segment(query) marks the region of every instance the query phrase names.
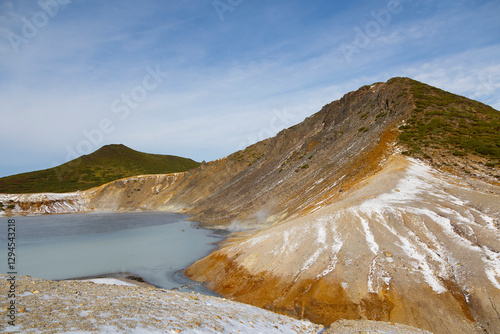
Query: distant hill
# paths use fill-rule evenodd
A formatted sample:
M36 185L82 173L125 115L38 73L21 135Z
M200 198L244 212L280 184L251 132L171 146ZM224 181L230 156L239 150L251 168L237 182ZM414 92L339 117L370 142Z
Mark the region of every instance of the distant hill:
M121 145L107 145L94 152L53 168L0 178L0 193L27 193L50 192L67 192L92 188L120 178L144 174L165 174L186 171L197 167L201 164L190 159L174 156L142 153Z

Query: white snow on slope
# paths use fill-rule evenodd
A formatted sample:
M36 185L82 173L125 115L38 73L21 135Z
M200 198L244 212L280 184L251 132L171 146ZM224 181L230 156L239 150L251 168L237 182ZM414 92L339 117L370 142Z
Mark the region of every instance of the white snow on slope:
M363 228L365 235L366 241L369 247L373 254L377 254L379 250L379 246L375 241L374 235L372 233L370 229L368 221L362 217L353 209L352 211L359 219Z
M368 214L381 213L388 209L398 207L404 207L409 204L414 200L418 199L420 194L430 191L434 186L430 183L434 181L434 177L430 174L431 168L423 163L413 159L410 159L411 163L410 167L407 169L405 177L398 182L396 188L390 192L382 194L373 199L369 199L358 206L358 209L363 212Z
M434 245L443 252L444 247L428 229L422 219L426 216L433 222L441 226L443 232L458 245L470 251L481 252L481 249L455 231L451 224L451 220L439 214L435 208L436 203L440 212L454 214L454 219L463 223L470 233L475 233L469 225L482 226L474 220L474 216L467 209L462 216L458 210L453 210L439 206L440 202L444 205L453 205L461 208L467 203L443 190L451 185L433 175L430 166L410 158L411 164L404 178L397 183L396 190L380 195L364 202L356 208L373 219L377 220L399 238L399 246L411 259L415 260L414 269L420 271L431 288L438 293L442 293L446 291L445 287L441 284L438 277L448 279L446 270L450 267L436 252L432 250L410 229L406 229L407 236L402 235L391 228L384 222L383 216L391 212L410 213L414 215L415 222L429 239L433 239ZM497 277L500 277L500 264L499 257L489 255L484 251L483 261L487 264L485 272L492 284L498 288L500 287ZM358 215L365 231L367 241L373 253L375 243L367 225L367 221ZM491 229L493 219L482 213L478 213L483 222ZM429 257L439 264L430 264L428 260Z
M16 206L12 210L13 215L20 214L29 214L33 215L44 214L71 213L79 213L87 211L81 193L77 192L71 193L48 193L26 194L0 194L0 201L5 206L11 203ZM32 203L29 208L29 210L23 210L18 203Z
M434 170L424 163L413 159L404 158L405 164L399 164L395 169L388 168L347 199L321 208L312 214L280 224L228 249L229 253L238 255L248 270L255 272L261 271L281 276L291 276L293 282L303 278L314 278L319 279L328 275L341 281L355 277L358 283L364 281L369 292L377 293L381 289L388 289L389 285L409 275L415 283L428 285L436 295L447 291L443 280L463 284L463 289L471 280L460 273L477 272L476 264L484 263L475 277L485 284L489 281L496 288L500 288L500 257L498 251L478 246L479 238L493 238L489 241L483 240L488 245L498 245L500 233L495 225L496 218L490 217L489 213L480 211L464 199L456 197L465 189L470 190L451 178ZM343 260L340 267L337 262L341 256ZM248 261L249 257L260 261Z
M486 247L482 247L487 256L483 258L483 260L486 266L485 271L488 278L495 287L500 290L500 253L492 251Z
M341 236L337 231L337 226L333 224L330 224L330 230L332 234L332 240L330 244L331 248L331 252L329 256L330 263L328 265L321 274L317 275L318 279L327 275L335 270L338 258L338 255L344 243L344 239Z
M328 247L326 243L326 224L323 220L323 222L319 222L316 224L317 232L317 238L316 242L319 246L313 255L308 258L303 265L301 269L301 272L306 271L318 258L320 254L324 252L327 248Z

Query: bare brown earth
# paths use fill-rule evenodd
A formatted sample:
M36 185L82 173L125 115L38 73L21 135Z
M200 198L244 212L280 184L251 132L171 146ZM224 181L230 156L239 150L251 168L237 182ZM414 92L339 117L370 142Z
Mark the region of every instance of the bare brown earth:
M321 208L311 214L293 219L260 232L244 241L218 251L192 265L186 273L195 279L208 282L210 288L223 295L248 303L300 318L304 317L327 325L339 319L364 319L399 322L438 333L470 333L483 328L495 334L500 325L497 311L500 294L500 282L498 278L498 250L500 246L498 227L476 208L483 204L483 197L496 198L490 208L498 212L500 208L500 196L471 191L457 179L450 179L404 157L396 155L390 158L379 172L362 182L362 187L352 192L350 197ZM459 203L467 199L468 205ZM407 189L413 182L416 187Z
M372 87L349 93L340 100L327 105L320 111L294 127L282 131L276 137L262 141L225 158L202 165L199 169L168 176L150 176L120 180L85 192L86 206L101 209L162 208L160 209L186 212L207 225L241 224L246 228L268 226L299 213L304 214L317 203L330 203L345 196L345 192L356 185L358 181L376 170L381 159L388 154L387 148L394 144L397 134L395 127L414 108L411 99L405 95L400 97L398 84L389 85L377 84ZM380 111L385 110L386 116L376 118ZM368 129L365 133L360 128Z
M189 214L209 227L230 228L243 231L231 238L225 247L191 266L186 273L196 280L203 281L223 296L327 325L339 319L362 319L398 322L438 333L500 332L500 187L489 175L467 175L458 173L456 168L436 170L437 163L432 165L399 154L404 148L398 144L399 128L416 108L412 95L404 93L412 83L410 79L396 78L359 89L330 104L298 125L282 131L275 137L260 142L225 158L205 164L186 173L142 176L120 180L77 194L78 201L73 200L72 210L165 210ZM442 153L440 157L450 166L463 164L465 159ZM27 202L10 198L17 206L12 212L29 212L29 207L20 207ZM52 208L62 200L42 202L42 207ZM479 163L482 157L470 157Z

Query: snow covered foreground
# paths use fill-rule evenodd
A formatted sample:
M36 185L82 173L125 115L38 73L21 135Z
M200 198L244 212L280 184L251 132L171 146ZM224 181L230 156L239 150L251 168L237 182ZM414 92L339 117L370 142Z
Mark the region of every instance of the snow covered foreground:
M16 300L17 313L16 326L9 326L4 320L0 325L0 332L17 333L86 333L90 332L99 333L321 333L322 326L280 315L255 307L219 298L195 294L180 293L161 289L121 285L99 284L81 281L51 281L19 276L16 280ZM0 317L6 319L7 291L7 275L0 275ZM99 281L99 283L117 283L113 282Z

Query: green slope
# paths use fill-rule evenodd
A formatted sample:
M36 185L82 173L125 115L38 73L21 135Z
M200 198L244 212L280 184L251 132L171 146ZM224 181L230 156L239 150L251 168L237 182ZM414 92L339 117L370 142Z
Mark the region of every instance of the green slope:
M400 142L408 147L406 154L419 156L433 153L450 154L457 156L466 156L470 154L480 156L494 164L500 162L500 112L491 107L477 101L453 94L431 86L407 78L411 86L404 92L412 94L415 105L414 112L401 129Z
M54 168L0 178L0 193L26 193L49 192L67 192L88 189L121 178L144 174L163 174L186 171L197 167L201 164L190 159L175 156L151 154L139 152L122 145L107 145L94 152Z

